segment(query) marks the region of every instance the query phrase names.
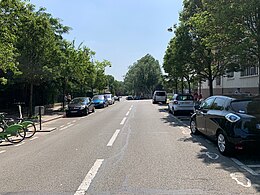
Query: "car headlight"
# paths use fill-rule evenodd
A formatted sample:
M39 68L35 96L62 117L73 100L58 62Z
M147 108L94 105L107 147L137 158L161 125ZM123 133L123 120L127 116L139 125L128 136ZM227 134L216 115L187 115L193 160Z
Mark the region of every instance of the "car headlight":
M240 117L235 114L231 113L227 114L225 117L229 122L234 123L240 120Z
M85 105L81 105L80 108L81 109L85 109Z

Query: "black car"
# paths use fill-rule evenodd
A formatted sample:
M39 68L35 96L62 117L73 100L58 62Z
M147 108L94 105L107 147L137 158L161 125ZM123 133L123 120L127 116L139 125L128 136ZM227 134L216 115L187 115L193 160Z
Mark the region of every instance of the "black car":
M220 96L211 96L205 100L199 105L195 107L195 112L191 118L190 125L191 133L197 135L198 131L204 134L217 141L217 145L218 149L223 155L227 155L236 149L240 150L253 147L254 150L259 149L260 141L260 96L254 97L244 97L240 98L236 97Z
M68 105L68 107L66 111L66 116L79 115L88 115L90 111L93 112L95 112L95 108L93 103L89 97L79 97L72 99L72 100Z

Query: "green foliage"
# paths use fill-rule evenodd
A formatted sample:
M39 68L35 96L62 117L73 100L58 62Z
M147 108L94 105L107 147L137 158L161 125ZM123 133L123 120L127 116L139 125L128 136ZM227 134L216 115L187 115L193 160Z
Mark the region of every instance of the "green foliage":
M150 54L147 54L147 55L143 57L132 65L133 66L130 66L128 71L126 75L125 76L124 82L126 86L127 90L129 94L140 95L151 95L152 93L161 82L161 71L160 66L158 61L153 58Z

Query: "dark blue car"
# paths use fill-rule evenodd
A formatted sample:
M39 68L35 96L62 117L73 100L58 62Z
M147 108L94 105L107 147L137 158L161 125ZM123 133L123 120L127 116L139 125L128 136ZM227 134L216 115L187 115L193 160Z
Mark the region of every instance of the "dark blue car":
M108 106L108 102L107 98L103 95L95 95L92 100L92 101L94 104L95 108L103 108Z

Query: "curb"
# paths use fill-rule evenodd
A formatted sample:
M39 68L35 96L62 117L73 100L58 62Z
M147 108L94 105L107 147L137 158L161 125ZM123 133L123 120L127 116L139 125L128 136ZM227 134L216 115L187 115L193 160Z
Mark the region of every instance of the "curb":
M56 116L56 117L44 120L42 120L42 124L45 123L55 120L61 118L62 118L66 115L62 114L64 115ZM36 123L39 124L39 123L40 122Z

